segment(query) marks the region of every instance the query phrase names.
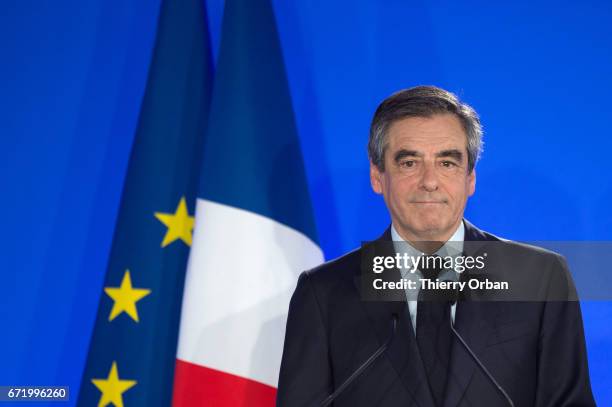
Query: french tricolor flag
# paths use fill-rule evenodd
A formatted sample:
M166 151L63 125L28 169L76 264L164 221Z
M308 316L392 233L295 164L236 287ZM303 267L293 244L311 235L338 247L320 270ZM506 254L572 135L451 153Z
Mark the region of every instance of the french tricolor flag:
M195 227L184 289L173 397L173 406L274 406L289 301L300 272L323 262L323 254L317 243L317 236L274 15L269 0L226 0L219 55L216 72L197 203Z

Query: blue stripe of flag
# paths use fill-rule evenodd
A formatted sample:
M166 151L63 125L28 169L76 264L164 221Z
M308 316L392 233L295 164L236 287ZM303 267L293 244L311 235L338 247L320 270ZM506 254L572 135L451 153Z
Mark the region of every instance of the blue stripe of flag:
M216 72L211 109L210 124L205 148L199 196L205 199L247 210L278 221L303 233L315 242L318 241L294 116L274 14L269 0L226 0L219 56Z

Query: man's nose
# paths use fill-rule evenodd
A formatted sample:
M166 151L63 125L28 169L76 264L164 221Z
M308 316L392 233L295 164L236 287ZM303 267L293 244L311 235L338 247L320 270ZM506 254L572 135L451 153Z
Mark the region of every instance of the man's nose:
M422 165L422 170L421 187L427 191L434 191L438 189L438 182L436 170L434 163L425 162L423 166Z

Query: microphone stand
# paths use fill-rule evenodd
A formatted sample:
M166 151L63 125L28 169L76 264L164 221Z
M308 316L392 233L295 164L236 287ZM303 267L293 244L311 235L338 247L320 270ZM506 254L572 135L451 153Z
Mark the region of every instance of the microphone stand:
M359 376L381 355L385 352L395 335L397 329L398 315L393 313L392 318L392 331L386 342L381 346L355 371L331 394L327 398L321 402L320 406L325 407L329 406L355 379Z
M450 326L451 330L471 357L488 378L494 385L500 393L505 399L510 407L514 407L514 403L510 397L500 384L497 381L472 350L467 343L455 328L452 318L448 318L450 319ZM451 306L457 302L455 298L450 304Z

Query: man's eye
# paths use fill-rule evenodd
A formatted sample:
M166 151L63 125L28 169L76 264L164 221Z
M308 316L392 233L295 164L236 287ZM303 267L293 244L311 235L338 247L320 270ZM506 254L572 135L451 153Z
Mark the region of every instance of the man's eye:
M445 167L449 168L452 167L456 167L457 165L457 164L451 161L442 161L442 165Z
M406 161L402 161L400 164L400 166L405 167L413 167L415 162L412 160L408 160Z

